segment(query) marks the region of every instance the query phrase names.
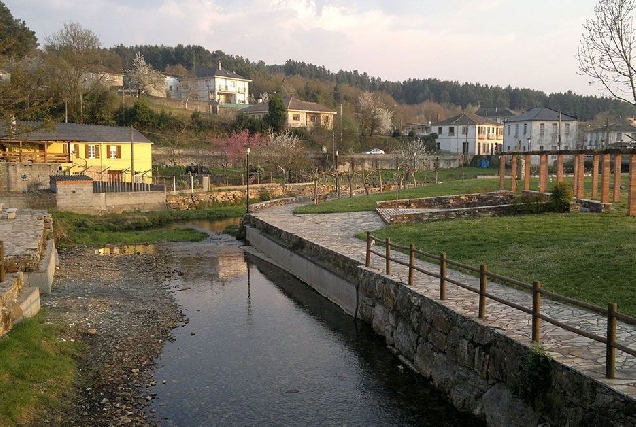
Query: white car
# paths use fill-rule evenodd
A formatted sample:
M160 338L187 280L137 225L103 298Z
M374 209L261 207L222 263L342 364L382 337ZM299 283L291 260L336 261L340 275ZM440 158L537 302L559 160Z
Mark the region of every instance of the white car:
M378 148L374 148L368 151L363 152L363 154L384 154L386 153L382 150Z

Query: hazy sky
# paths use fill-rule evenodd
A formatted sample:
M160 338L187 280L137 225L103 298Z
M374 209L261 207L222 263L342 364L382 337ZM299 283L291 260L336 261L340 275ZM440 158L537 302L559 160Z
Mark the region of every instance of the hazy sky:
M536 89L550 93L571 90L580 94L603 95L598 85L589 85L589 78L577 74L576 56L584 20L592 17L596 0L561 0L539 1L511 0L180 0L2 0L16 18L24 20L29 28L35 31L40 43L48 36L62 28L65 22L76 22L98 35L104 47L142 44L175 46L180 43L197 45L269 64L282 64L288 59L321 65L334 72L356 70L384 80L401 81L411 78L427 78Z

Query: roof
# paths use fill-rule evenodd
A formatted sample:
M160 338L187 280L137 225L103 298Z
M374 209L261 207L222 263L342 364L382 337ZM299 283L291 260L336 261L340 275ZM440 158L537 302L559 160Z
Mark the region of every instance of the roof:
M472 113L463 113L433 124L431 126L448 125L468 126L471 125L496 125L501 126L501 124L494 121L489 120L485 118Z
M546 107L538 107L529 110L519 115L505 120L506 123L512 122L537 121L576 121L577 118Z
M503 107L480 107L474 114L484 117L496 117L500 118L517 116L515 112L507 108Z
M202 67L195 69L195 76L199 78L210 77L212 76L217 77L221 77L241 80L252 81L232 71L226 70L221 67L217 68L207 67Z
M34 131L21 134L13 138L28 141L63 141L86 142L115 142L120 143L125 142L150 143L152 142L137 130L131 127L123 127L96 125L92 125L69 123L58 123L53 125L55 128L44 127ZM40 123L33 122L22 122L26 126L36 127ZM6 133L2 130L0 133ZM0 139L9 139L5 137Z
M320 113L327 113L336 114L336 112L325 106L312 102L304 101L291 97L283 97L283 102L287 111L306 111ZM257 104L254 104L240 111L249 114L268 113L269 109L269 102L265 101Z
M605 132L609 131L611 132L615 132L636 133L636 126L631 125L627 124L620 124L615 123L604 126L606 125L593 129L587 132Z

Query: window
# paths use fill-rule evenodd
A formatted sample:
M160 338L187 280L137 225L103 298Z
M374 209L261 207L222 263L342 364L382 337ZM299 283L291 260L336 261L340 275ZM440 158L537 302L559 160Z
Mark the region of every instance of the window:
M310 119L311 122L315 123L317 120L316 121L316 116L311 116Z
M300 114L293 114L293 121L300 121Z
M524 136L526 133L527 135L527 123L524 123L523 128L524 126L523 131Z
M443 134L442 130L444 129L442 127L438 127L438 135L442 135Z
M99 146L98 145L94 145L90 144L92 145L86 145L85 148L85 158L90 159L96 159L100 157L99 152Z
M543 123L540 124L540 129L539 134L541 137L545 136L545 124Z
M468 133L468 126L462 126L462 135L467 135Z
M616 138L616 142L622 142L622 133L618 132Z
M552 126L552 132L553 134L557 134L558 132L558 127L557 123L553 123Z
M108 158L111 159L117 159L121 158L121 146L117 145L107 145Z
M567 123L565 125L565 135L568 136L570 135L570 125L571 124Z
M518 137L519 135L519 124L515 124L515 137Z
M508 125L507 133L509 137L511 133L511 125Z
M449 136L454 136L455 134L455 127L451 126L450 128L449 126Z

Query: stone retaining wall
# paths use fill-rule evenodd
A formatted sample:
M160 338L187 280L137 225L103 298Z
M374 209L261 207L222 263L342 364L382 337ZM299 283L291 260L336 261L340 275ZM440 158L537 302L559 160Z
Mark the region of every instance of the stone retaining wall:
M496 191L498 192L456 195L411 199L407 199L388 201L378 201L376 207L383 208L397 209L401 208L412 209L446 209L476 207L504 205L511 203L515 197L514 193L507 191Z
M24 287L24 277L22 271L14 274L6 274L4 282L0 283L0 336L6 334L17 320L22 317L22 312L18 300Z
M636 425L636 401L556 361L549 361L546 370L537 375L530 369L539 356L529 345L515 341L481 323L478 319L461 315L432 298L418 294L404 284L362 266L352 259L305 240L297 235L277 228L249 215L246 219L248 242L257 232L265 236L270 242L328 271L335 276L344 279L357 289L357 307L355 311L360 319L370 324L400 355L404 362L432 381L460 410L473 413L493 426L565 425ZM328 293L331 285L327 283L308 282L332 301L338 299ZM279 261L285 269L293 271L293 258L281 256Z

